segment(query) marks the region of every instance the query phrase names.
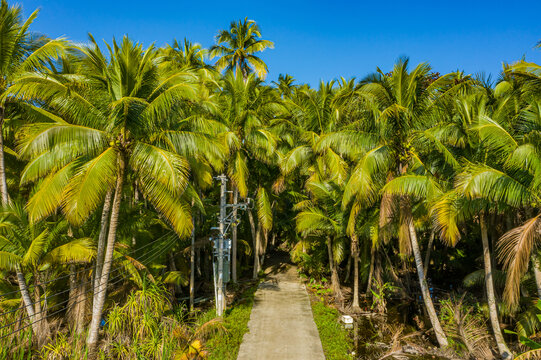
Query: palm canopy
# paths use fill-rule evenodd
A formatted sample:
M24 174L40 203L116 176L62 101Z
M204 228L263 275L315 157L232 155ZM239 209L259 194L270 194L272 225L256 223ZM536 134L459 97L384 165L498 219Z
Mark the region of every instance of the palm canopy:
M94 258L95 252L90 238L73 239L66 236L68 224L65 220L52 223L44 223L34 224L30 223L23 206L19 201L15 201L0 211L0 270L15 271L18 266L23 270L28 270L32 273L37 272L40 268L49 264L60 264L89 262Z
M222 81L221 86L222 91L218 100L220 106L215 116L218 121L225 126L223 131L220 135L229 150L230 155L227 167L228 174L238 189L241 196L246 198L248 191L248 163L251 157L254 161L269 164L277 162L276 150L279 139L270 129L271 123L280 119L284 116L285 109L278 94L270 87L262 85L262 80L251 74L245 79L239 71L227 71Z
M34 11L27 20L23 20L21 6L9 6L6 0L1 0L0 5L0 198L2 204L6 205L9 201L7 172L12 173L13 167L10 163L7 169L4 160L4 153L11 154L11 160L17 156L11 148L12 140L9 132L5 132L4 129L12 130L16 128L13 119L21 114L20 102L18 98L9 95L6 90L12 83L29 71L42 71L53 61L57 59L64 53L67 43L61 39L53 40L30 32L29 27L37 16L38 10Z
M187 68L192 68L196 69L205 67L206 65L204 61L207 54L207 50L202 48L200 44L190 42L190 41L185 38L181 43L174 39L172 44L165 47L159 50L166 59L165 63L180 69Z
M345 190L344 197L345 204L353 200L369 205L378 198L379 190L388 179L395 177L406 169L409 164L422 163L422 152L428 145L433 146L434 140L422 145L419 139L419 134L433 126L438 105L446 95L455 91L462 85L455 82L456 74L434 77L429 66L425 64L420 64L412 70L408 70L409 60L401 59L395 65L391 73L385 74L381 70L361 81L361 85L355 94L355 102L360 105L361 113L356 116L356 120L347 129L326 135L322 142L322 146L330 147L354 161L355 165ZM425 141L427 136L421 136Z
M481 113L472 129L479 135L479 153L485 157L473 162L466 163L461 173L457 176L456 187L458 192L468 199L480 199L493 209L507 207L523 209L528 213L537 211L541 202L540 181L541 162L539 144L537 140L541 123L538 108L538 103L534 100L528 100L520 113L515 116L509 116L514 110L515 106L511 102L505 107L512 108L507 110L497 106L490 116ZM514 306L518 303L521 279L528 269L531 256L535 253L540 241L537 230L539 226L538 217L535 216L516 228L512 229L501 237L498 246L499 256L507 272L506 288L504 293L506 301ZM506 92L500 102L505 103L510 92Z
M137 186L144 195L169 222L179 235L184 236L192 232L189 208L183 196L189 180L191 161L208 163L207 159L218 160L223 156L218 145L204 132L187 130L188 125L177 117L182 107L196 101L197 76L191 71L164 73L159 65L162 60L153 46L145 49L125 36L120 44L114 40L112 46L107 45L109 53L106 57L92 38L90 45L82 47L72 60L77 74L48 74L32 73L20 78L9 91L22 99L45 101L48 105L47 109L35 109L42 121L23 128L19 139L18 152L22 158L30 160L22 175L21 183L34 182L45 176L27 205L32 222L46 217L60 207L71 223L80 224L102 203L106 193L112 188L120 171L126 166L136 179Z
M290 117L280 121L275 121L273 127L280 135L284 143L279 152L281 173L285 177L290 176L295 173L308 177L309 181L324 181L331 180L341 185L347 180L349 165L336 149L322 144L322 140L329 133L338 131L349 125L350 119L348 95L352 94L354 87L353 81L346 81L342 79L339 83L332 81L327 83L321 82L317 91L306 87L294 87L292 93L285 101L285 105L288 109ZM338 142L343 141L346 136L344 134Z
M2 94L1 103L3 107L8 99L4 93L11 83L26 72L43 69L48 65L51 59L59 58L64 52L68 44L62 39L51 40L44 36L40 36L30 32L29 27L36 18L38 14L38 10L34 11L25 21L22 17L22 9L19 5L9 6L6 0L2 0L0 6L0 94Z
M264 79L269 70L266 65L255 53L260 52L268 48L274 48L274 44L272 41L261 39L261 34L259 26L252 20L245 19L235 22L231 22L229 30L221 30L216 37L216 45L212 46L209 53L213 57L219 56L220 57L216 63L216 68L220 71L224 69L229 70L239 69L245 78L252 70L256 73L258 77Z
M345 257L347 235L346 230L348 219L348 213L339 206L342 195L342 190L339 185L331 181L310 181L306 186L311 198L298 202L295 207L299 212L296 218L296 227L298 232L304 237L311 236L328 237L333 249L332 252L334 260L339 264Z

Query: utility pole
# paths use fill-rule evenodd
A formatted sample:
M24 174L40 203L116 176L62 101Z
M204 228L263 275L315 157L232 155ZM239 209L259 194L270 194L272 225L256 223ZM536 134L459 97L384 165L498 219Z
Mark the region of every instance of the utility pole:
M217 316L222 317L226 306L226 284L230 278L230 272L231 240L227 238L227 233L231 225L236 227L240 221L237 218L237 209L246 210L249 204L251 204L251 199L248 198L246 203L227 204L226 194L232 191L227 191L227 183L228 179L224 173L214 178L220 181L220 210L218 216L218 227L211 228L211 230L218 230L218 238L209 238L214 241L214 257L213 262L214 276L215 298ZM232 208L233 211L227 215L227 208Z
M196 226L195 217L192 212L192 222L193 228L191 236L190 259L190 281L189 288L190 286L189 300L190 312L193 312L194 308L194 297L195 275L195 235L196 229L195 224ZM192 203L192 210L193 208L193 201Z
M225 231L226 209L226 193L227 177L223 174L217 177L221 181L220 194L220 202L219 225L218 248L218 264L216 291L217 291L216 302L216 307L217 315L221 317L225 308L225 294L224 271L224 243Z

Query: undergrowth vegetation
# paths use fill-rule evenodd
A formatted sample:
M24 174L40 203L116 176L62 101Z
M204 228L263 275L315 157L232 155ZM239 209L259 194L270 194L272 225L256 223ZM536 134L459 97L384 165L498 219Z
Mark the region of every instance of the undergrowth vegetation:
M340 313L332 307L326 306L324 302L316 300L311 301L314 320L318 329L326 359L331 360L350 360L355 358L351 355L353 348L352 340L349 333L346 331L340 323Z
M312 85L299 83L290 75L282 74L274 81L264 81L269 70L260 55L275 44L264 38L256 22L245 17L217 33L214 45L207 49L186 39L161 46L146 46L125 35L102 45L91 34L85 44L32 32L38 10L25 17L20 6L0 0L0 357L12 359L134 358L157 359L235 359L252 306L252 292L233 304L221 320L207 309L215 291L216 224L220 219L227 227L227 271L232 289L245 280L259 278L268 249L283 245L305 275L310 289L333 307L314 304L314 312L328 358L349 358L347 334L341 331L334 308L360 317L395 318L380 328L386 343L374 343L385 351L373 356L433 356L460 356L480 359L509 358L529 350L523 357L541 356L541 270L541 66L523 59L503 66L498 80L457 71L441 75L427 63L411 64L409 58L399 58L390 70L377 69L363 78L339 79ZM226 217L217 205L221 195L214 179L221 173L228 184Z

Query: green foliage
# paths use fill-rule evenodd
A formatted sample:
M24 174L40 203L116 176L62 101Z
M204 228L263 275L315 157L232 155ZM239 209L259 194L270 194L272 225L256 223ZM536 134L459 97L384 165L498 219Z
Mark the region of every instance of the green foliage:
M332 293L332 289L328 288L326 285L327 281L328 282L326 278L321 278L320 282L313 278L312 277L308 283L308 286L314 291L316 295L321 296L331 295Z
M376 280L374 283L374 288L371 288L370 290L372 294L372 302L371 309L376 309L380 313L385 313L387 308L387 302L389 297L395 293L398 288L390 283L388 282L382 283Z
M540 66L523 60L505 67L497 83L456 72L445 75L436 74L426 62L413 67L405 57L398 60L390 72L378 71L360 80L340 78L314 87L297 84L290 75L281 75L274 85L263 82L269 68L258 55L275 44L263 38L258 23L247 18L233 22L216 36L216 44L208 50L186 39L161 48L143 45L126 36L101 48L91 34L88 44L79 45L30 32L37 10L24 20L21 7L0 1L0 132L6 164L0 176L0 293L10 293L0 299L0 308L11 312L1 319L28 327L0 344L0 356L19 359L39 356L29 326L17 288L52 315L53 338L38 351L50 360L80 356L85 350L83 335L71 333L74 281L94 278L106 244L118 282L107 288L105 339L99 352L101 358L191 359L195 358L234 359L247 326L255 288L250 289L221 322L210 311L194 321L169 302L189 286L190 234L204 272L211 250L207 240L215 220L217 192L212 186L214 174L226 173L242 199L254 198L254 224L237 223L239 251L237 269L248 270L251 256L263 256L270 238L293 246L291 257L318 297L339 291L346 260L361 259L361 289L371 275L373 307L383 313L396 284L405 277L410 290L411 251L424 252L426 239L430 239L432 261L425 265L431 278L441 286L464 285L475 292L486 286L485 272L480 270L480 224L494 245L482 250L495 252L500 263L491 264L497 294L505 286L499 316L516 323L520 342L537 350L541 305L529 297L537 293L533 280L541 237L541 75ZM451 344L463 356L488 357L484 305L453 299L442 301L441 316ZM350 347L333 310L316 302L314 312L328 359L346 359ZM117 198L112 212L101 219L106 197ZM249 243L252 236L262 241L258 249ZM206 54L218 58L214 65L206 63ZM206 282L205 273L195 281ZM102 320L101 310L92 317Z
M326 306L323 302L313 301L312 304L312 309L314 317L314 320L318 329L326 359L331 360L350 360L354 357L351 355L352 347L351 339L346 331L339 322L339 313L336 309Z
M237 303L234 304L232 308L227 310L225 315L223 324L226 331L217 333L209 338L206 343L209 359L224 360L236 360L244 334L248 331L248 320L249 322L255 292L257 289L257 283L245 291L240 297ZM198 320L199 324L215 317L215 309L203 314Z

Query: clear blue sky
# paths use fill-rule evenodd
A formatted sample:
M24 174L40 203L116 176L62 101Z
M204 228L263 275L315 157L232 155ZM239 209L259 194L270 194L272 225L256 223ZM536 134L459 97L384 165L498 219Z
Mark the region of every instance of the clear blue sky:
M503 62L513 62L525 56L527 60L541 63L541 49L532 49L541 38L541 1L456 1L436 0L420 2L406 1L287 1L147 1L103 0L86 1L34 0L18 0L27 15L36 8L42 9L32 29L55 37L63 35L74 41L87 41L87 32L92 32L96 39L111 40L113 36L120 37L125 34L147 45L153 42L160 46L176 38L180 40L185 37L206 47L211 46L218 30L228 28L230 21L246 17L254 20L260 25L263 37L275 42L275 49L265 51L261 56L268 65L270 72L268 80L275 80L280 73L289 73L300 82L316 85L321 79L327 81L341 76L361 78L379 67L388 72L398 56L409 56L413 64L428 61L435 70L444 73L459 69L471 74L483 71L497 77Z

